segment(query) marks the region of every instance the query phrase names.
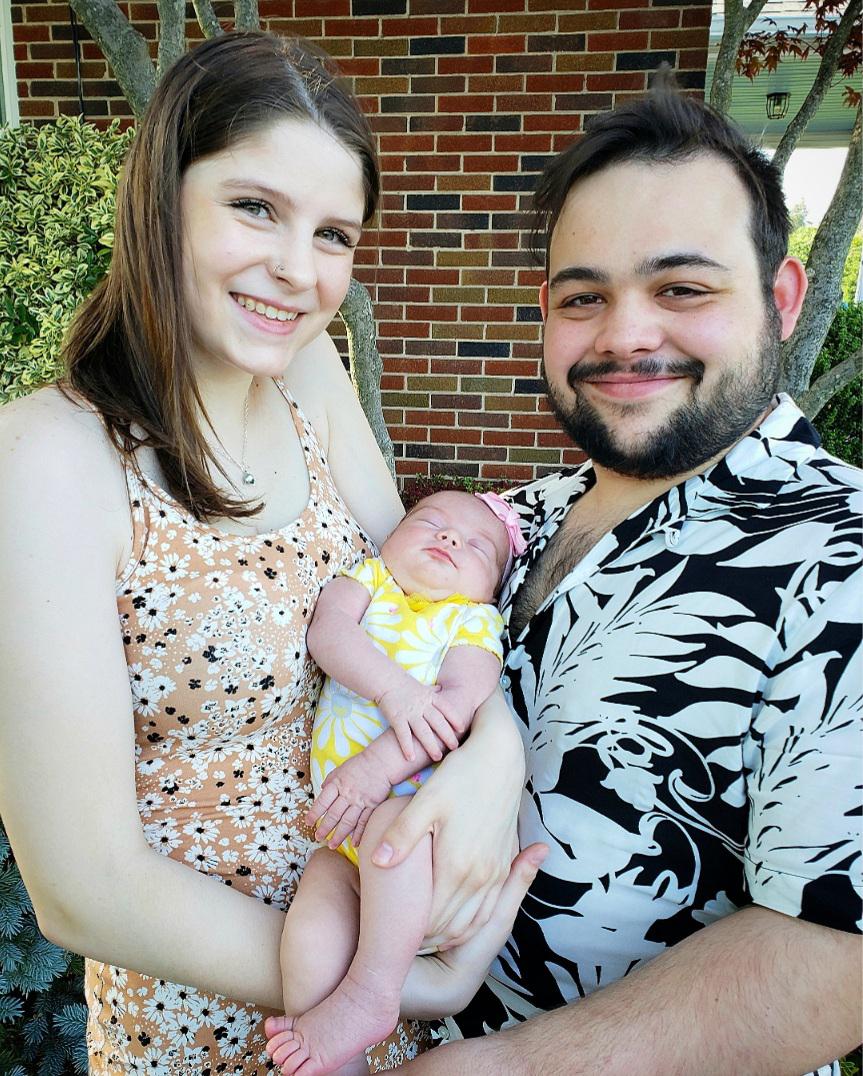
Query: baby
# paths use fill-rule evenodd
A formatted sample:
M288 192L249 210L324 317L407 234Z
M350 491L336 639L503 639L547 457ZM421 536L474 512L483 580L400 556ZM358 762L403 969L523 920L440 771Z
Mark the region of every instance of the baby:
M318 705L312 742L312 778L317 797L308 817L329 846L314 853L305 869L282 934L281 957L286 1018L267 1046L282 1072L311 1076L336 1071L344 1075L368 1073L363 1048L385 1038L397 1024L402 987L424 935L432 899L432 838L426 837L401 865L384 870L369 858L379 839L405 805L428 773L417 769L459 745L478 707L496 688L500 676L502 620L492 602L513 558L525 548L514 511L498 495L442 492L418 502L383 545L380 558L369 559L329 583L320 595L308 633L308 650L328 676Z

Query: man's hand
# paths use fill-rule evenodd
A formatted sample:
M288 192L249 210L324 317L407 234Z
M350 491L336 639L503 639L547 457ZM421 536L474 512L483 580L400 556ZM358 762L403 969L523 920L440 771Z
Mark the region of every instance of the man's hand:
M335 850L349 836L353 836L354 845L359 846L364 830L373 810L388 798L391 787L387 774L369 758L364 750L345 761L327 776L313 805L306 814L306 823L315 827L316 840L327 840L328 847Z
M412 737L416 738L433 761L438 761L444 756L440 746L442 742L449 751L458 747L458 736L435 704L440 688L436 685L423 685L408 675L396 685L382 692L375 700L385 718L394 732L405 758L409 761L415 760L415 753Z

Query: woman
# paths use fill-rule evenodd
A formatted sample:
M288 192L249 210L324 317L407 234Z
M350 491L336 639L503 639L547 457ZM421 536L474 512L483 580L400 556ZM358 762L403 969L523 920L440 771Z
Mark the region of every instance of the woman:
M305 624L324 582L383 541L403 511L326 328L345 295L361 230L376 208L378 177L372 137L355 101L309 47L259 34L228 34L200 46L165 75L138 130L118 192L115 250L110 273L80 310L67 341L67 381L6 407L0 419L0 672L4 690L0 728L0 808L43 932L60 945L85 954L91 1073L254 1074L268 1067L261 1016L281 1008L278 950L283 915L314 842L300 820L309 803L308 737L320 677L305 651ZM522 763L519 739L497 703L479 713L469 742L450 757L412 806L414 831L435 831L437 907L431 944L463 937L488 916L509 858ZM372 1068L399 1063L423 1045L421 1028L408 1024L376 1052ZM389 840L403 854L404 830Z

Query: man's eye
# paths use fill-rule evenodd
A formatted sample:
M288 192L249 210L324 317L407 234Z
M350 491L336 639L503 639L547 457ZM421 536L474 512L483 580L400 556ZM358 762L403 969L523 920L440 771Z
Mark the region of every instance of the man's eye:
M563 307L574 308L584 308L599 304L603 301L600 296L591 293L573 296L565 300L562 305Z
M685 298L695 296L699 296L707 294L706 292L689 286L681 285L674 285L663 289L662 294L674 298Z
M355 245L347 234L340 229L332 227L320 229L317 234L329 242L334 242L352 250Z
M238 199L231 202L231 206L260 219L266 219L272 215L272 210L268 203L262 200L254 199Z

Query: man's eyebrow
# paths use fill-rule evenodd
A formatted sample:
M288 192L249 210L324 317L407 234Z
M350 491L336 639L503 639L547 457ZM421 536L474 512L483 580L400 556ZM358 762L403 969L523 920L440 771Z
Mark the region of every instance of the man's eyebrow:
M594 267L573 265L560 270L550 279L549 286L552 289L570 281L584 281L599 284L606 284L610 282L610 277L608 273Z
M646 259L636 266L636 273L640 276L650 276L670 270L680 268L695 268L714 269L726 272L730 272L728 267L698 252L683 251Z

